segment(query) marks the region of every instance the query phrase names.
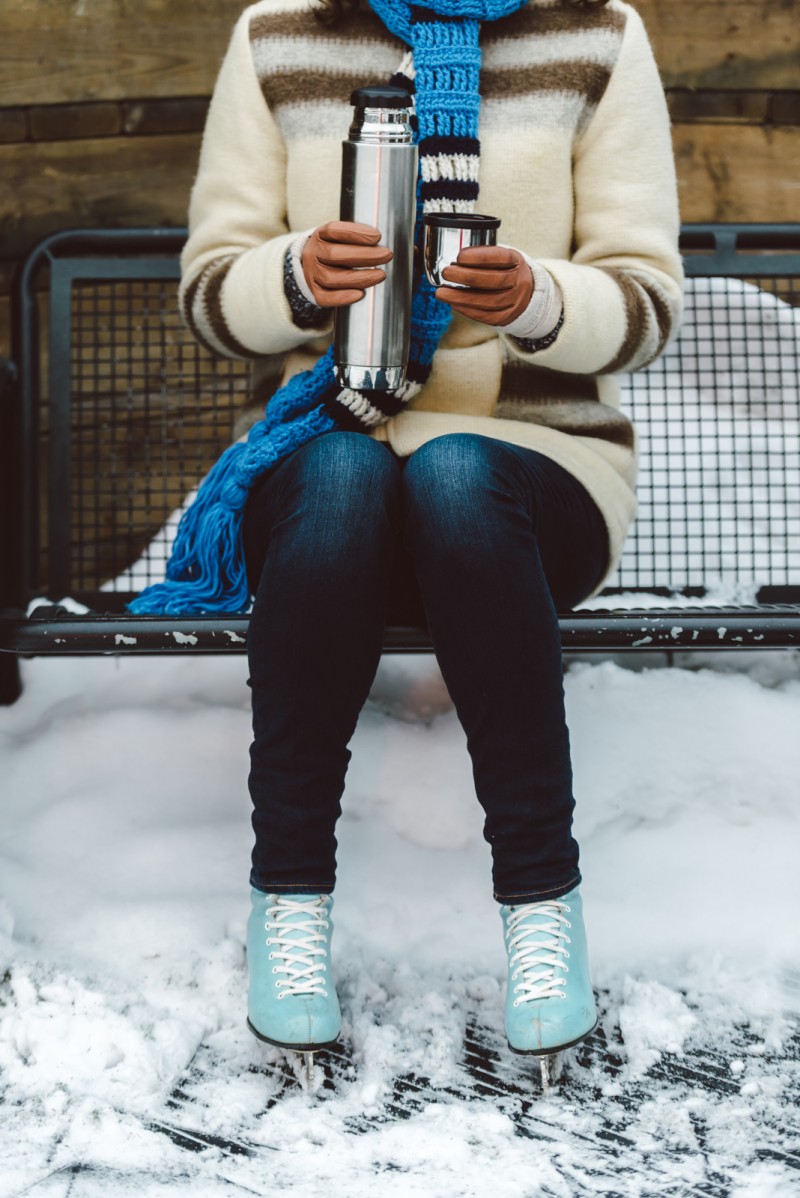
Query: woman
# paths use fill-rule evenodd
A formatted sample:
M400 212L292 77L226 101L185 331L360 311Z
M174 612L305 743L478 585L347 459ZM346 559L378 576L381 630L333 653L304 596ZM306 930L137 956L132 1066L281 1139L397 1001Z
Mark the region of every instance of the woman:
M250 778L255 836L251 882L249 1026L258 1037L283 1046L309 1050L334 1041L341 1027L330 957L337 821L352 733L377 667L387 612L425 615L443 675L468 738L508 954L507 1034L513 1050L548 1054L583 1039L597 1023L584 932L557 614L598 590L615 567L635 508L636 434L618 407L617 373L642 368L660 353L680 317L681 287L676 190L667 111L642 20L622 0L433 0L427 8L386 0L336 13L314 10L310 0L259 0L238 21L213 94L192 201L181 288L184 316L199 339L218 351L250 359L285 352L288 386L267 410L264 435L304 427L303 438L253 466L228 506L243 511L243 548L254 603L248 642L254 725ZM337 221L341 144L349 124L352 89L391 77L416 88L423 200L428 211L478 207L502 219L502 247L463 252L434 295L417 281L415 319L434 347L416 355L410 391L385 399L311 387L327 366L333 309L356 301L386 276L379 229ZM277 414L284 394L292 397L291 419ZM239 526L214 525L219 540Z

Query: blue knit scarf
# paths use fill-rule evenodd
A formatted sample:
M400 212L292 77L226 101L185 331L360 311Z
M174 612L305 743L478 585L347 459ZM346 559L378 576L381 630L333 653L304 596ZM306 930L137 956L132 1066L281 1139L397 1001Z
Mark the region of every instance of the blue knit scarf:
M242 544L242 519L250 488L271 467L314 437L333 430L366 431L401 411L427 380L435 351L452 315L449 306L436 300L433 289L421 272L412 297L410 354L406 385L392 393L342 389L335 377L332 346L312 369L294 377L268 400L263 420L252 426L246 443L237 443L225 451L201 484L194 502L182 516L166 571L166 581L149 586L128 605L132 613L194 614L204 612L246 612L250 597ZM410 5L407 0L370 0L371 6L389 30L413 50L413 80L400 73L391 80L414 88L420 159L416 245L421 245L421 213L446 209L472 211L478 195L480 23L507 16L524 6L527 0L430 0L425 7Z

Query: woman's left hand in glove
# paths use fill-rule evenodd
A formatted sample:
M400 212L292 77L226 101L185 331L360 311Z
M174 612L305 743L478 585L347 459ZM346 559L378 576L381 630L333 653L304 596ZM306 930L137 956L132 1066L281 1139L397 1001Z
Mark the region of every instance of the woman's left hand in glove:
M530 303L534 290L532 270L522 254L513 248L500 246L476 246L461 250L455 263L444 268L441 276L449 282L463 284L464 289L444 286L436 289L436 298L447 303L456 311L479 322L498 327L509 324L524 312Z

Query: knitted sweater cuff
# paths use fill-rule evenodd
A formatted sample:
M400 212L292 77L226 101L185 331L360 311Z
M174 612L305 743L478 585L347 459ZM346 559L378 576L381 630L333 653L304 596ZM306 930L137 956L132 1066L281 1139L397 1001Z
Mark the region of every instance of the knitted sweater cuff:
M537 262L523 254L530 267L533 277L534 288L530 302L522 314L509 324L502 327L503 333L520 341L536 342L549 336L559 325L563 311L563 298L560 287L552 275Z
M301 329L320 328L329 322L330 313L316 304L305 277L302 265L302 253L311 231L307 231L297 235L287 248L284 260L284 292L290 307L294 324Z

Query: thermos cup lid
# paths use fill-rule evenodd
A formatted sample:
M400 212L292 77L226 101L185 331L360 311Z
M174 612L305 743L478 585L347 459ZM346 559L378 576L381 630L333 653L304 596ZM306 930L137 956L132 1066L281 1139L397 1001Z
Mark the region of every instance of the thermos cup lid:
M473 213L450 212L427 213L423 215L422 220L423 225L440 228L487 229L498 229L501 223L501 219L489 215Z
M406 88L389 84L383 85L377 84L359 88L353 91L350 97L350 104L358 108L410 108L412 103L412 96Z

